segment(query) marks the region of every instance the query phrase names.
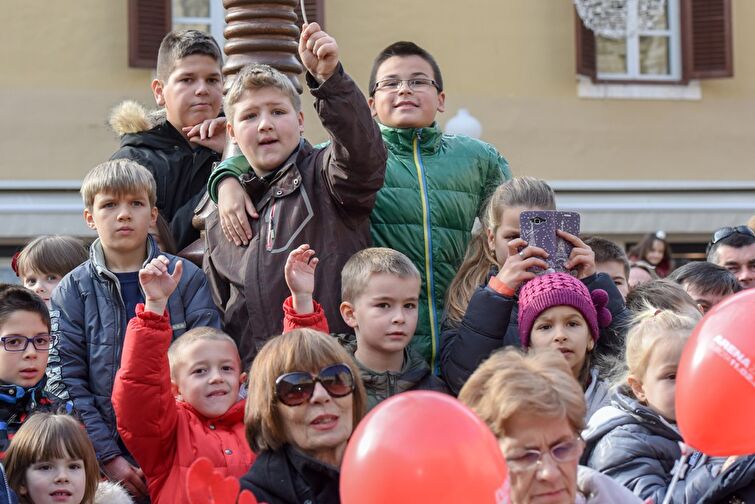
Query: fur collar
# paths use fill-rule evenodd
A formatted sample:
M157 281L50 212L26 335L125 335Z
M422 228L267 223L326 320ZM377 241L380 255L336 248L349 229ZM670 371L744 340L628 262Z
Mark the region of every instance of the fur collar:
M109 123L114 132L120 136L147 131L153 128L166 120L166 113L164 108L157 109L150 111L136 101L126 100L112 109L109 118Z

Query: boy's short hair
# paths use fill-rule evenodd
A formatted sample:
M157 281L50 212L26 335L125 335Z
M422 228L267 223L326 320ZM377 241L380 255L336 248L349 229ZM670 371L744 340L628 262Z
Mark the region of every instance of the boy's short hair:
M712 263L705 261L694 261L686 264L675 270L668 278L682 286L691 286L700 292L723 296L739 292L741 287L736 277L727 269Z
M8 284L0 284L0 328L3 325L11 314L18 311L25 311L37 314L50 332L51 326L49 311L45 303L41 298L31 291L18 285Z
M597 236L583 237L584 243L588 245L593 251L595 255L595 263L604 263L612 261L622 264L625 273L625 277L628 279L630 271L630 262L624 249L616 243L610 240Z
M91 209L96 195L103 192L113 193L117 195L132 194L137 194L142 191L146 191L151 208L156 205L156 184L153 175L145 168L135 161L128 159L117 159L104 162L91 169L84 178L80 191L86 208Z
M181 30L179 31L172 31L165 35L160 45L158 53L156 72L157 78L163 81L167 80L175 68L178 60L196 54L209 56L221 65L223 60L220 47L212 36L206 33L196 30Z
M432 55L424 49L412 42L406 41L399 41L390 45L381 51L374 60L370 75L369 84L369 95L373 96L376 83L377 72L381 64L388 59L395 56L401 57L414 56L418 56L423 59L432 67L434 80L438 88L438 92L443 91L443 80L440 68Z
M190 330L185 333L180 337L175 339L171 344L168 350L168 355L171 377L175 378L175 371L177 364L182 363L181 354L184 348L193 343L199 341L225 341L231 343L236 350L236 343L229 335L218 329L210 327L198 327ZM235 357L240 362L241 360L237 349Z
M290 100L297 113L301 111L301 99L291 80L285 74L266 64L251 64L242 68L234 78L232 83L225 96L223 106L226 120L233 124L234 117L233 112L234 107L240 100L244 92L248 90L258 90L266 88L274 88L285 94Z
M43 274L51 274L64 276L88 259L88 252L83 242L79 239L71 236L53 235L38 236L26 245L18 255L16 264L18 277L25 277L32 269Z
M718 262L718 249L722 246L728 246L736 249L750 246L750 245L755 244L755 233L752 234L740 232L735 232L728 236L720 240L715 243L710 245L707 255L707 261L717 264Z
M400 278L415 278L420 279L420 273L410 259L402 253L392 249L379 247L373 247L359 251L350 258L343 267L341 275L342 297L343 302L354 302L365 290L372 274L384 273L396 276Z
M626 307L635 314L647 309L650 306L662 310L669 310L679 313L699 312L696 302L690 296L679 284L667 279L659 279L641 283L630 290L626 298Z

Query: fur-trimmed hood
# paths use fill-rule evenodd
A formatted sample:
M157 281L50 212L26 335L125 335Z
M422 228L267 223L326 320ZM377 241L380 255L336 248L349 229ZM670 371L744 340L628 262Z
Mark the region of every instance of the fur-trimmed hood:
M103 481L98 484L94 499L94 504L134 504L133 500L126 490L120 484L107 481Z
M120 136L148 131L166 120L166 116L165 108L161 108L148 111L144 106L137 102L132 100L126 100L112 109L109 118L109 124L115 133Z

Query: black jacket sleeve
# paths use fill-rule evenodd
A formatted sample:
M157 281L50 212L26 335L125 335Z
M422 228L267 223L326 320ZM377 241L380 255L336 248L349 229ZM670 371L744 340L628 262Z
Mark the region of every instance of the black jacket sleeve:
M442 323L441 344L441 373L454 394L458 394L466 381L483 360L487 358L493 351L505 345L504 337L507 331L513 307L515 303L514 299L501 295L486 287L479 287L471 298L466 312L460 324L454 324L446 319Z
M624 338L631 316L631 312L626 308L624 300L610 276L604 273L599 273L588 276L582 280L591 292L596 289L602 289L606 291L609 299L607 307L613 317L611 323L608 327L600 329L600 337L597 343L596 354L599 355L617 357L622 354L624 346Z

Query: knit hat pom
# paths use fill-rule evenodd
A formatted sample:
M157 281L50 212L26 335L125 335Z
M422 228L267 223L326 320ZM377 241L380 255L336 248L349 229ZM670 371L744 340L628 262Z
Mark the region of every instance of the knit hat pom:
M612 318L611 312L608 310L607 306L609 299L607 292L602 289L596 289L591 292L591 298L597 313L597 320L599 327L604 328L610 325Z

